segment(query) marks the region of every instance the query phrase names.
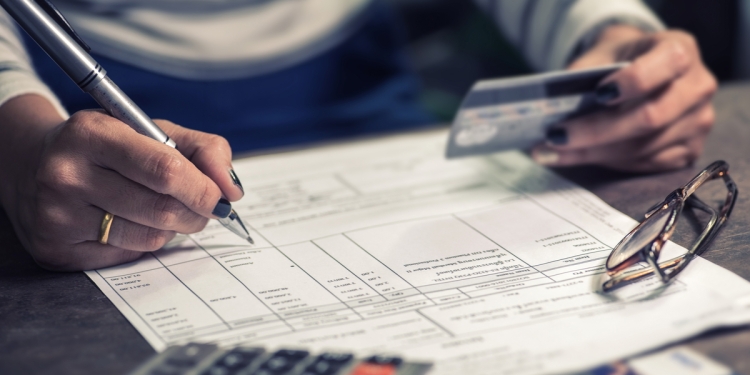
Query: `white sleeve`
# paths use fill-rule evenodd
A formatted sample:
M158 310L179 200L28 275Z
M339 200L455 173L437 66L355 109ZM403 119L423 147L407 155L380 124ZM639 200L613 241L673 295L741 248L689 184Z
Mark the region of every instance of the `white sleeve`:
M629 24L650 32L662 30L664 26L654 14L639 0L475 0L498 24L508 39L523 53L534 68L540 70L552 70L563 69L583 47L588 47L605 25L620 23Z
M59 101L46 84L43 83L33 70L30 59L26 51L15 23L6 12L0 9L0 105L15 97L25 94L37 94L47 99L64 118L68 118L68 114ZM68 77L61 77L62 80Z

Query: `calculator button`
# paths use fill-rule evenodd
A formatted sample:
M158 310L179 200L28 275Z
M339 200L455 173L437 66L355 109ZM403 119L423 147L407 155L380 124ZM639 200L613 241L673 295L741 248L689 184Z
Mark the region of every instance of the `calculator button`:
M215 361L212 367L204 371L201 375L234 375L239 373L237 371L244 369L250 365L257 357L263 353L263 350L259 348L236 348Z
M312 375L330 375L335 373L341 366L336 363L326 361L318 360L306 368L305 373L308 373Z
M366 362L374 364L387 365L391 365L395 367L400 366L403 361L400 357L388 356L376 355L368 358L364 361Z
M251 374L254 375L278 375L286 373L287 370L281 371L275 371L268 369L264 368L260 368Z
M279 371L286 370L292 367L293 362L288 359L284 357L273 357L267 361L263 366L263 367L273 371Z
M264 349L260 348L237 347L233 349L232 348L231 353L237 354L249 359L251 361L260 355L264 352Z
M283 357L272 357L265 362L261 367L260 370L264 370L270 375L278 375L287 373L290 370L300 361L298 360L291 360L287 358ZM261 372L256 372L257 374Z
M235 368L238 367L245 362L244 358L243 358L239 355L232 353L225 355L220 361L220 364L225 367L231 368Z
M323 353L316 358L313 363L309 364L305 369L304 375L329 375L336 374L342 367L353 359L353 355L345 353Z
M344 353L324 353L318 356L319 360L322 360L328 362L342 364L347 363L352 360L353 356L352 354Z
M230 353L226 355L222 358L217 361L216 364L224 367L230 369L235 370L247 366L252 360L252 358L248 358L239 354L230 352Z
M168 357L165 362L176 367L192 367L216 350L216 345L208 344L197 344L196 343L187 345L172 353Z
M396 368L392 365L384 365L369 363L360 363L349 375L396 375Z
M279 350L272 355L275 357L283 357L287 358L296 362L308 356L310 352L299 350Z
M261 365L260 370L266 370L271 374L282 374L288 371L297 365L301 361L308 356L309 352L297 350L279 350L272 355L266 362Z
M164 364L163 364L158 367L153 369L149 373L149 375L181 375L189 369L182 368L178 368Z
M228 369L224 367L214 365L210 368L206 370L201 374L204 375L229 375L233 373Z

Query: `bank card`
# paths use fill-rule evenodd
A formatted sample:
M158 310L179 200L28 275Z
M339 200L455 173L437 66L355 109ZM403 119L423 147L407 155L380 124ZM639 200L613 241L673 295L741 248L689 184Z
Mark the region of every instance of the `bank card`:
M573 71L561 71L510 78L478 81L467 94L455 118L450 132L446 155L449 158L485 154L511 149L527 149L544 140L547 128L562 121L603 109L605 107L595 101L594 91L602 79L627 65L627 62L590 69Z

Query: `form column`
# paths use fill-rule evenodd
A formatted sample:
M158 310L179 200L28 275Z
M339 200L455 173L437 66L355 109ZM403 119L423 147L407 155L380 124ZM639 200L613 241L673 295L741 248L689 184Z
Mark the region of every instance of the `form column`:
M362 317L350 308L364 304L385 301L385 299L321 250L311 242L303 242L303 243L279 247L279 250L298 266L319 285L327 290L329 294L342 303L341 308L335 311L329 311L316 315L310 315L300 318L289 319L290 324L304 328L357 320Z
M228 325L203 301L195 294L157 259L150 253L139 260L123 265L97 271L111 287L158 337L164 342L168 344L209 333L225 331L229 329Z
M210 309L219 317L229 330L242 329L244 337L256 337L261 333L268 334L287 332L291 330L277 315L262 303L260 299L256 296L213 257L198 245L190 238L181 236L182 240L174 241L155 255L161 263ZM247 256L247 251L238 250L233 253Z
M413 310L435 304L433 302L402 278L345 236L337 235L313 241L315 245L349 273L378 294L381 301L373 299L366 299L357 301L358 306L353 307L364 318L373 317Z
M603 272L603 260L610 252L611 248L579 227L551 212L529 198L522 198L501 203L494 207L455 215L461 220L474 229L533 267L554 281L560 281L582 276Z
M223 252L214 256L217 262L238 280L274 314L284 321L291 329L298 329L307 326L298 324L293 318L303 317L345 309L349 308L324 288L313 278L275 247L251 248L229 252Z
M391 299L400 298L412 295L419 294L419 291L404 280L345 236L343 234L311 241L324 252L335 260L345 268L386 299Z

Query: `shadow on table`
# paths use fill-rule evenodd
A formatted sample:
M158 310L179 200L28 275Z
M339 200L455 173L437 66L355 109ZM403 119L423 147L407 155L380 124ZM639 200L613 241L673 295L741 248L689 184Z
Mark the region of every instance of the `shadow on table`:
M65 273L46 271L37 265L18 240L5 213L0 210L0 354L0 374L74 374L86 369L86 373L118 374L127 373L154 353L150 346L82 271Z

